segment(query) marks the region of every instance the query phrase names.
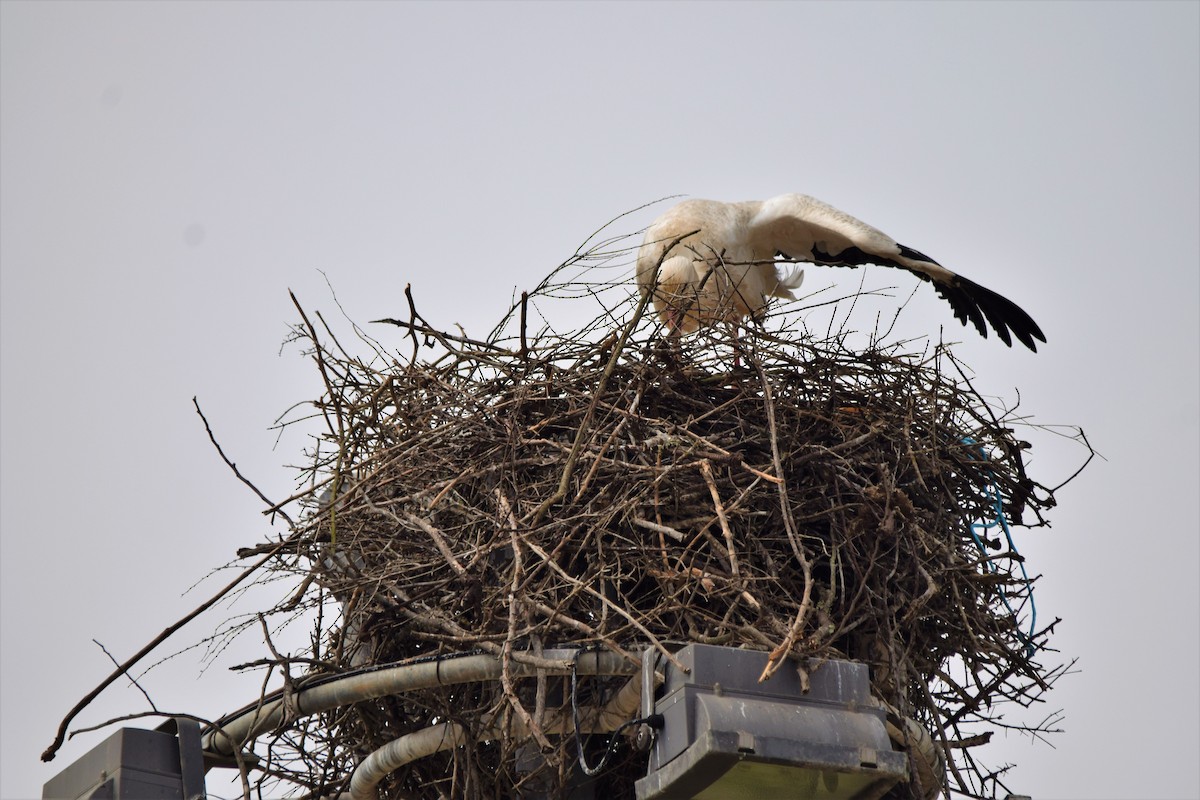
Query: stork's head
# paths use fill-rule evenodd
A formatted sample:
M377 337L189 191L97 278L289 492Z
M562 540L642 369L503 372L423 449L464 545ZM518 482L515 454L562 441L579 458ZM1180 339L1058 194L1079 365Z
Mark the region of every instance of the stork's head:
M721 312L721 299L716 276L706 264L686 255L677 255L664 260L659 270L653 296L654 307L672 334L693 332L703 325L709 325L725 317Z

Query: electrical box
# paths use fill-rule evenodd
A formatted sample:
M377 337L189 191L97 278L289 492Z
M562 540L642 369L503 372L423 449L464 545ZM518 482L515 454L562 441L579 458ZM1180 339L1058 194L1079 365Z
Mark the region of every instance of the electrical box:
M186 720L172 720L158 730L122 728L47 782L43 789L43 800L201 800L205 797L204 770L197 723ZM178 725L179 736L169 730Z
M758 677L767 663L768 653L704 645L691 644L674 655L689 670L685 673L668 662L659 662L666 674L660 698L654 701L654 711L663 716L663 725L652 746L647 775L635 783L638 800L750 800L767 797L783 800L875 800L908 775L906 755L892 750L885 726L885 712L871 696L867 665L845 661L808 661L808 691L804 690L796 662L783 664L769 680L759 684Z

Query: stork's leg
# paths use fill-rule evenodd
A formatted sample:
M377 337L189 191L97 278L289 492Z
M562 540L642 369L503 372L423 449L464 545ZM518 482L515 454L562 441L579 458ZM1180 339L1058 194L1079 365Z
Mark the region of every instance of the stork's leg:
M750 358L750 353L743 345L743 341L741 336L742 324L739 320L733 323L733 334L732 338L734 353L734 369L741 369L741 358L744 353L747 357L747 363L749 366ZM754 336L753 326L755 322L751 317L751 321L746 326L750 335Z
M730 323L731 331L731 341L734 358L733 359L732 370L736 371L740 369L741 348L740 347L740 327L736 321Z
M684 314L676 308L669 307L662 313L667 327L666 343L667 351L673 360L678 361L682 355L682 347L681 343Z
M675 337L677 340L680 334L683 319L683 313L679 310L673 307L669 307L662 313L667 323L668 332L668 336Z

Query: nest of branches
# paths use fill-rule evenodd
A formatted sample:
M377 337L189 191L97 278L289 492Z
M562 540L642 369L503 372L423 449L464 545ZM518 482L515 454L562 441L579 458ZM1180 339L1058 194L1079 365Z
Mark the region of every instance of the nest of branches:
M1050 625L1038 629L1031 620L1032 581L1007 534L1011 526L1041 526L1054 493L1028 478L1010 413L984 401L948 348L938 345L916 353L902 344L849 347L843 334L815 337L796 319L771 320L766 330L712 330L674 342L627 289L594 320L567 333L532 329L533 307L567 285L546 284L517 302L491 335L479 340L430 326L411 304L408 319L390 321L404 338L392 349L364 336L374 352L367 359L344 350L319 316L295 328L313 355L327 390L315 404L327 426L305 474L307 514L270 569L307 576L310 602L322 611L306 681L368 667L477 653L499 657L500 679L421 689L293 720L271 745L266 774L320 794L337 793L363 758L398 737L452 721L465 735L459 745L411 762L383 780L381 797L554 797L574 773L578 737L546 721L570 706L569 681L529 671L546 649L583 646L629 657L648 646L669 653L686 641L770 651L776 667L790 657L853 659L870 664L873 692L898 715L923 725L945 757L947 786L969 796L991 796L1004 786L974 755L996 727L1023 727L1006 720L1001 709L1036 702L1065 668L1043 665ZM647 758L621 740L597 786L614 798L633 797L633 781L645 774ZM601 707L625 684L625 677L582 680L579 703ZM892 790L896 797L919 796L913 783ZM603 749L608 737L593 736L584 747Z

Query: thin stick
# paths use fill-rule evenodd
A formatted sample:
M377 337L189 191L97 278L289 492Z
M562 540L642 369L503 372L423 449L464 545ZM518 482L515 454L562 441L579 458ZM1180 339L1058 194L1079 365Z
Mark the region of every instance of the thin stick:
M495 492L499 503L509 521L510 542L513 558L511 580L507 597L508 605L508 632L501 649L501 682L504 693L512 709L545 752L553 748L538 722L533 719L516 694L511 672L512 652L516 637L517 606L521 601L519 596L522 574L522 547L517 532L517 527L507 500L498 488Z
M700 462L700 469L709 490L725 540L731 574L735 581L740 578L740 572L733 533L729 525L724 506L721 501L718 489L713 478L710 462L706 459Z
M566 495L570 479L596 409L597 402L602 395L631 334L636 327L651 299L652 292L646 292L641 297L630 320L623 329L620 337L613 350L582 422L578 430L556 491L539 505L529 517L528 528L536 528L546 511ZM667 255L679 242L699 231L693 231L676 238L664 251L655 268L656 277Z
M668 536L678 542L683 542L688 539L683 533L669 526L649 521L639 517L630 519L633 524L639 527Z
M779 448L774 406L770 383L758 359L754 357L753 362L761 381L775 471L780 480L776 485L784 524L793 551L801 565L804 585L801 602L787 636L772 652L759 678L760 682L769 679L780 667L800 634L810 607L812 591L811 566L799 537L791 509L787 484Z
M231 591L276 555L279 551L299 538L300 533L294 533L289 537L279 542L274 549L241 573L217 593L194 610L167 628L131 657L117 667L117 669L75 705L61 721L54 741L41 755L41 761L52 761L64 741L67 729L71 721L98 696L101 692L122 675L128 674L131 667L154 650L164 641L174 633L225 597Z
M239 471L235 463L228 458L217 441L207 419L199 406L197 398L193 396L192 400L196 413L200 416L210 441L213 445L222 459L240 481L250 488L268 507L264 514L278 513L290 526L294 527L294 523L288 514L278 505L273 503L249 480Z

